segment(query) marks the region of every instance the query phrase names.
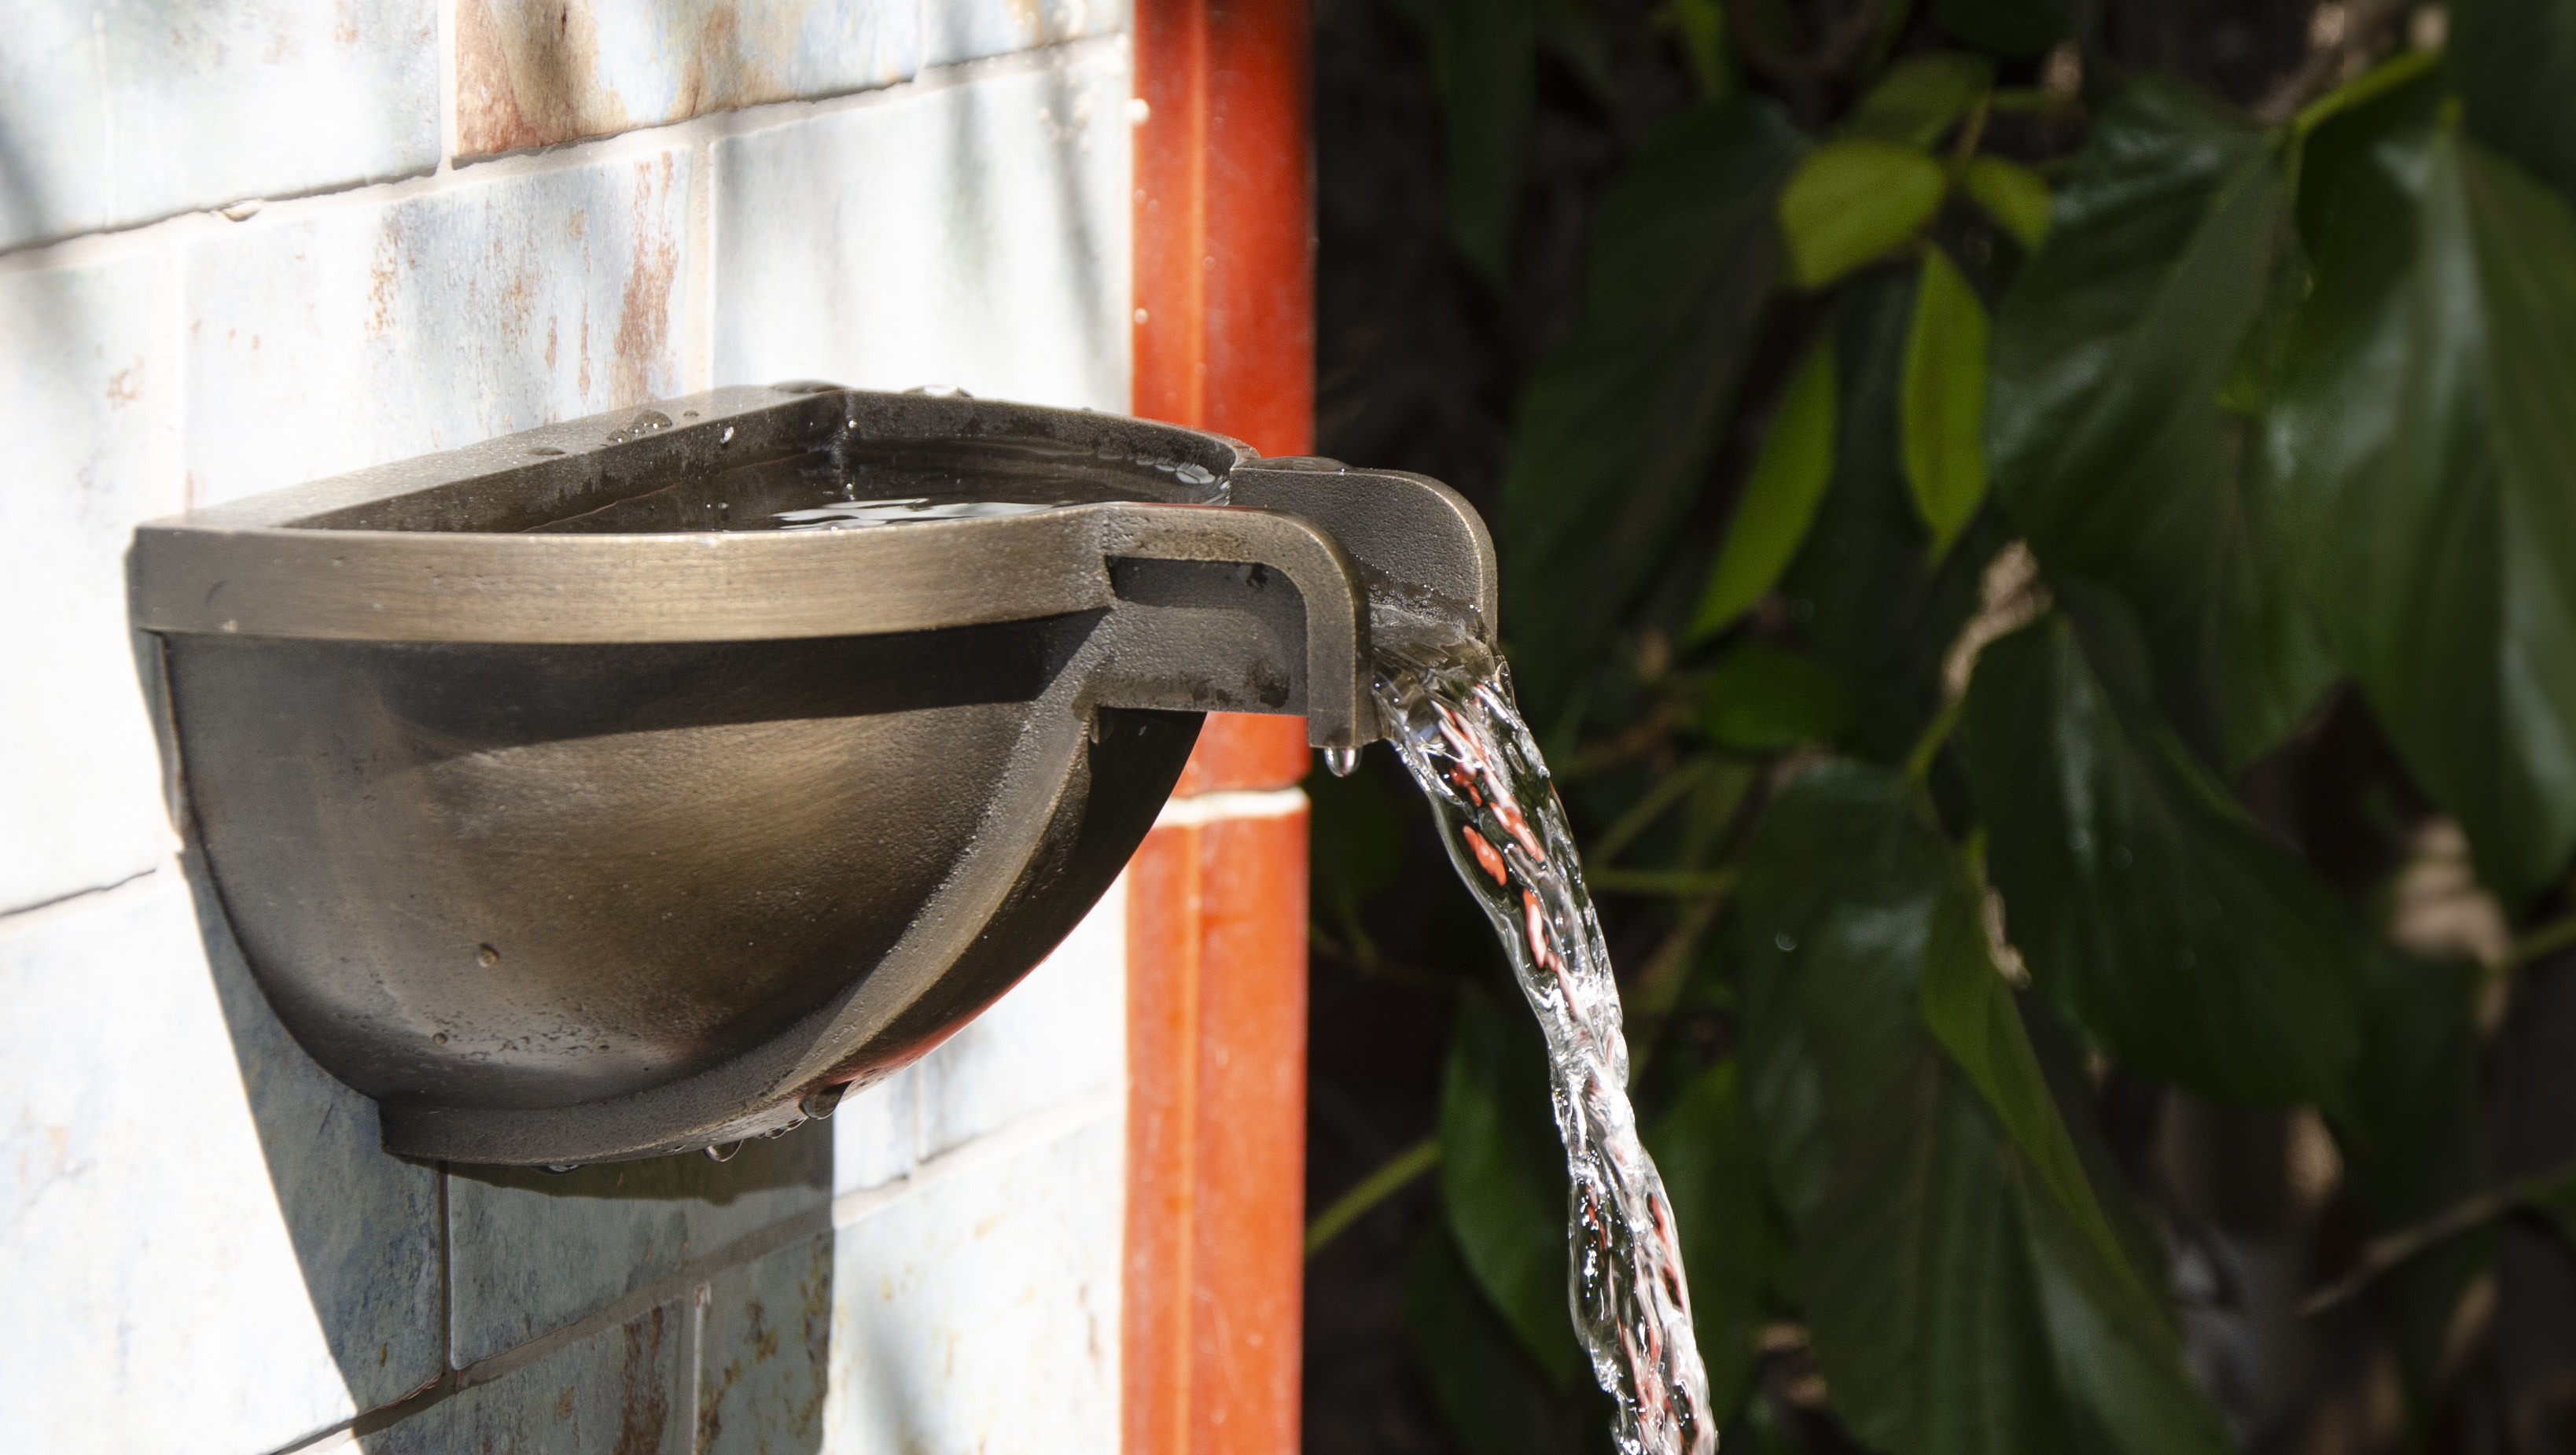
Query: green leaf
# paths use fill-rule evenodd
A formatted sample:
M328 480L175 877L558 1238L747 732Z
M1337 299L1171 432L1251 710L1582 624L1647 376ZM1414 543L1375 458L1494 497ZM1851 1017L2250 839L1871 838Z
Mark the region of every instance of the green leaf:
M1992 88L1994 68L1990 58L1958 51L1934 51L1907 57L1892 65L1882 80L1863 97L1840 128L1844 135L1876 139L1918 148L1930 147Z
M2232 771L2260 755L2295 725L2336 673L2285 557L2281 528L2257 484L2254 426L2218 408L2217 397L2280 275L2287 206L2266 139L2227 110L2174 83L2146 78L2127 88L2097 123L2072 179L2058 197L2050 239L2003 301L1996 321L1989 434L1995 487L2051 576L2081 575L2111 589L2136 613L2154 654L2158 702L2207 761Z
M1829 333L1812 343L1785 385L1739 499L1690 629L1693 637L1709 636L1729 625L1774 587L1804 541L1833 472L1837 375L1833 343Z
M2007 904L2009 933L2039 989L2123 1061L2225 1102L2335 1105L2358 1030L2356 975L2361 950L2332 890L2233 804L2140 700L2134 680L2117 695L2096 672L2097 659L2142 676L2115 601L2084 603L2097 621L2085 650L2068 615L2057 612L1985 648L1970 685L1963 721L1967 762L1989 838L1991 878Z
M1543 1051L1536 1032L1509 1018L1521 1008L1503 1006L1471 987L1459 992L1439 1111L1440 1181L1451 1231L1467 1267L1523 1348L1561 1393L1572 1386L1585 1358L1572 1330L1567 1281L1567 1185L1563 1152L1556 1140Z
M1402 1299L1407 1341L1441 1421L1467 1455L1609 1455L1609 1406L1587 1379L1571 1390L1556 1389L1538 1370L1476 1286L1446 1226L1434 1219L1419 1232L1404 1269Z
M1583 307L1574 335L1536 367L1517 407L1497 533L1504 567L1502 620L1523 704L1537 721L1553 725L1607 630L1673 551L1716 448L1778 264L1773 202L1795 156L1795 137L1767 111L1739 104L1688 107L1668 118L1609 187L1593 231Z
M1971 160L1963 176L1962 189L1985 212L2019 242L2026 251L2037 252L2045 242L2050 226L2054 195L2047 183L2028 167L2001 157L1982 155Z
M1944 31L1979 46L2012 57L2037 56L2068 37L2067 17L2059 0L1936 0L1933 13Z
M2026 1033L2009 987L1991 958L1986 941L1983 896L1963 874L1942 889L1934 909L1920 985L1923 1021L1980 1094L2044 1186L2109 1267L2126 1274L2140 1296L2148 1295L2101 1206Z
M1453 243L1477 274L1498 291L1506 288L1535 104L1537 31L1534 0L1416 0L1403 7L1423 30L1434 91L1440 106L1446 200Z
M1655 13L1656 22L1676 32L1704 100L1723 100L1738 89L1725 0L1668 0Z
M1842 686L1831 671L1809 659L1766 643L1748 642L1732 650L1714 666L1703 688L1699 727L1711 740L1726 746L1755 751L1773 750L1832 738L1848 717Z
M1856 137L1831 141L1807 154L1780 195L1778 214L1794 280L1803 287L1818 288L1915 240L1939 209L1948 181L1942 165L1916 148L1892 142Z
M1755 1339L1763 1320L1763 1293L1775 1280L1786 1255L1785 1238L1766 1197L1760 1157L1743 1114L1738 1065L1732 1058L1720 1061L1696 1077L1646 1138L1674 1210L1699 1346L1709 1382L1711 1406L1722 1422L1730 1419L1749 1391L1757 1354Z
M1834 1410L1864 1445L1905 1455L2054 1455L2063 1451L2213 1455L2231 1448L2216 1414L2184 1368L2176 1322L2101 1243L2083 1231L1921 1018L1941 901L1963 883L1956 855L1909 809L1903 780L1887 770L1826 763L1799 775L1775 801L1743 859L1749 868L1740 907L1747 1103L1796 1237L1793 1274ZM1930 993L1946 1005L1966 1000L1953 984Z
M1310 874L1316 897L1345 928L1355 926L1362 906L1399 879L1404 863L1407 801L1398 797L1375 771L1358 772L1346 778L1319 771L1311 774L1303 785L1312 803L1310 842Z
M1912 328L1916 269L1873 269L1842 289L1829 315L1841 374L1833 480L1799 555L1778 587L1807 652L1838 675L1851 708L1841 746L1879 762L1900 763L1942 705L1941 664L1965 621L1978 607L1981 573L2008 533L1997 512L1982 512L1961 542L1936 565L1929 560L1929 540L1916 511L1901 459L1899 418L1904 359Z
M1984 501L1987 486L1983 429L1987 392L1988 319L1981 301L1946 253L1938 245L1926 245L1904 364L1901 428L1906 475L1917 511L1931 536L1930 559L1937 565Z
M2564 0L2453 0L2448 9L2448 56L2469 129L2478 140L2518 162L2564 195L2576 196L2576 5Z
M2301 217L2313 251L2317 285L2291 326L2270 426L2271 455L2313 596L2343 657L2417 780L2467 828L2481 878L2516 912L2563 871L2576 840L2576 492L2576 413L2576 220L2563 200L2435 117L2442 97L2431 79L2330 120L2309 139Z

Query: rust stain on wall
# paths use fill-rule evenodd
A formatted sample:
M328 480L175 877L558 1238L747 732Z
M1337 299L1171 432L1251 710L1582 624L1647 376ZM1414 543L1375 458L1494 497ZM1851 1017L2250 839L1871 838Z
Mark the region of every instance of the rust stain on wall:
M667 154L656 162L637 163L640 185L636 200L635 253L623 290L619 323L613 343L612 408L639 403L653 397L652 374L663 359L669 328L670 300L679 265L677 245L668 231L656 224L657 203L668 194L672 179L673 161Z
M461 0L457 10L458 145L461 154L476 155L522 149L626 130L633 125L614 91L603 84L596 18L589 0L553 0L549 3L513 4L508 0Z
M648 50L669 60L650 64L644 74L613 74L604 61L597 0L460 0L456 19L459 151L464 155L487 155L664 124L719 110L799 98L807 92L796 83L809 4L710 0L669 8L673 13L611 12L610 27L645 25L659 32ZM1037 14L1037 0L1009 0L1016 8ZM630 52L633 36L608 51Z
M621 1424L613 1450L616 1455L658 1455L669 1419L669 1397L661 1352L666 1335L666 1306L656 1306L650 1313L625 1325L626 1352L622 1368Z

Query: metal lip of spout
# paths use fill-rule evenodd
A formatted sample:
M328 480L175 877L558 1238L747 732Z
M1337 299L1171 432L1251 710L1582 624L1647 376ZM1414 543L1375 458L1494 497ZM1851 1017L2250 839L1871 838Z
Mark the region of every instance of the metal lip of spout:
M805 384L727 389L563 424L145 524L128 559L133 620L158 650L145 672L201 860L270 1005L324 1068L380 1101L388 1150L461 1161L557 1165L709 1147L792 1126L806 1111L915 1059L1017 982L1105 891L1171 789L1207 710L1303 714L1314 746L1346 753L1381 735L1368 678L1380 644L1490 651L1495 565L1482 522L1437 481L1310 458L1267 460L1223 436L1084 411Z

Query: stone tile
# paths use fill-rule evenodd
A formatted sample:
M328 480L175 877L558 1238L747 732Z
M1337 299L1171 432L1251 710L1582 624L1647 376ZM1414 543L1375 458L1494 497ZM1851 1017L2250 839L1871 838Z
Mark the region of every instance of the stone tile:
M1122 1120L1114 1114L1012 1156L926 1180L926 1186L837 1231L833 1268L828 1390L822 1416L823 1450L854 1455L888 1450L1110 1452L1119 1448L1121 1238L1123 1213Z
M829 1375L828 1363L835 1291L834 1238L825 1232L710 1280L704 1308L697 1377L697 1449L701 1455L781 1455L818 1450Z
M829 1122L833 1144L833 1192L837 1194L874 1188L910 1175L918 1162L920 1067L913 1066L844 1099Z
M683 392L680 338L688 254L692 154L675 149L506 176L396 201L280 219L257 218L190 246L184 257L185 463L196 503L209 503Z
M460 1368L572 1323L743 1238L793 1216L817 1212L830 1198L832 1139L811 1124L776 1140L754 1139L723 1165L696 1154L597 1165L559 1176L534 1169L452 1167L449 1182L452 1360Z
M1056 950L1005 996L921 1061L920 1155L926 1160L1088 1091L1118 1086L1124 1081L1126 1061L1126 896L1123 876Z
M11 442L10 482L0 493L0 617L14 625L0 640L0 673L18 710L0 711L0 805L0 912L115 883L167 857L174 844L160 797L160 774L127 626L123 559L133 524L182 507L176 485L155 481L150 456L153 424L173 403L160 322L169 307L168 272L157 257L139 256L95 265L0 275L0 434Z
M160 1452L182 1428L192 1449L271 1450L426 1384L438 1371L436 1174L380 1154L373 1104L327 1078L288 1040L252 987L226 936L200 933L202 909L174 865L128 887L0 922L0 1202L0 1285L24 1314L0 1329L0 1398L14 1449Z
M935 66L1009 54L1073 40L1122 32L1128 28L1129 6L1120 0L929 0L924 12L923 65Z
M0 249L247 199L293 195L430 170L440 152L437 0L342 0L330 6L283 0L220 5L98 4L72 0L20 0L10 7L8 44L0 47Z
M876 389L950 384L983 396L1124 411L1129 403L1129 76L1125 46L1099 43L1059 52L1055 63L797 120L715 143L713 380L717 385L815 377Z
M686 1426L688 1300L680 1299L654 1306L624 1324L603 1329L485 1383L471 1385L401 1421L360 1437L357 1445L371 1455L453 1455L457 1452L613 1452L617 1455L680 1455L691 1448Z
M647 5L576 0L457 0L458 147L468 157L606 135L740 106L849 93L907 79L920 65L920 0L663 0Z

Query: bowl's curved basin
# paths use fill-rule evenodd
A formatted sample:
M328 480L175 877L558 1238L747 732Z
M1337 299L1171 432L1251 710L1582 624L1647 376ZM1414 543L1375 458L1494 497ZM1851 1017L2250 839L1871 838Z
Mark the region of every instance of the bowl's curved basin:
M1196 714L1107 709L1099 743L1045 669L1077 648L1091 621L1071 617L913 634L778 642L560 647L189 638L173 647L168 668L184 760L227 768L191 781L208 866L249 962L288 1028L329 1070L384 1103L389 1146L468 1160L595 1160L727 1141L815 1084L880 1074L915 1057L1039 960L1103 891L1149 826L1197 735Z
M380 1101L390 1151L462 1161L565 1164L697 1148L791 1125L816 1098L907 1064L1008 988L1072 927L1125 864L1179 775L1205 709L1303 714L1318 747L1369 741L1370 578L1388 582L1405 621L1427 611L1474 637L1491 618L1491 548L1473 514L1437 483L1295 460L1255 469L1251 452L1218 436L1080 412L793 386L716 392L629 415L577 422L146 525L129 560L137 625L159 636L170 741L209 874L254 975L287 1027L328 1071Z

